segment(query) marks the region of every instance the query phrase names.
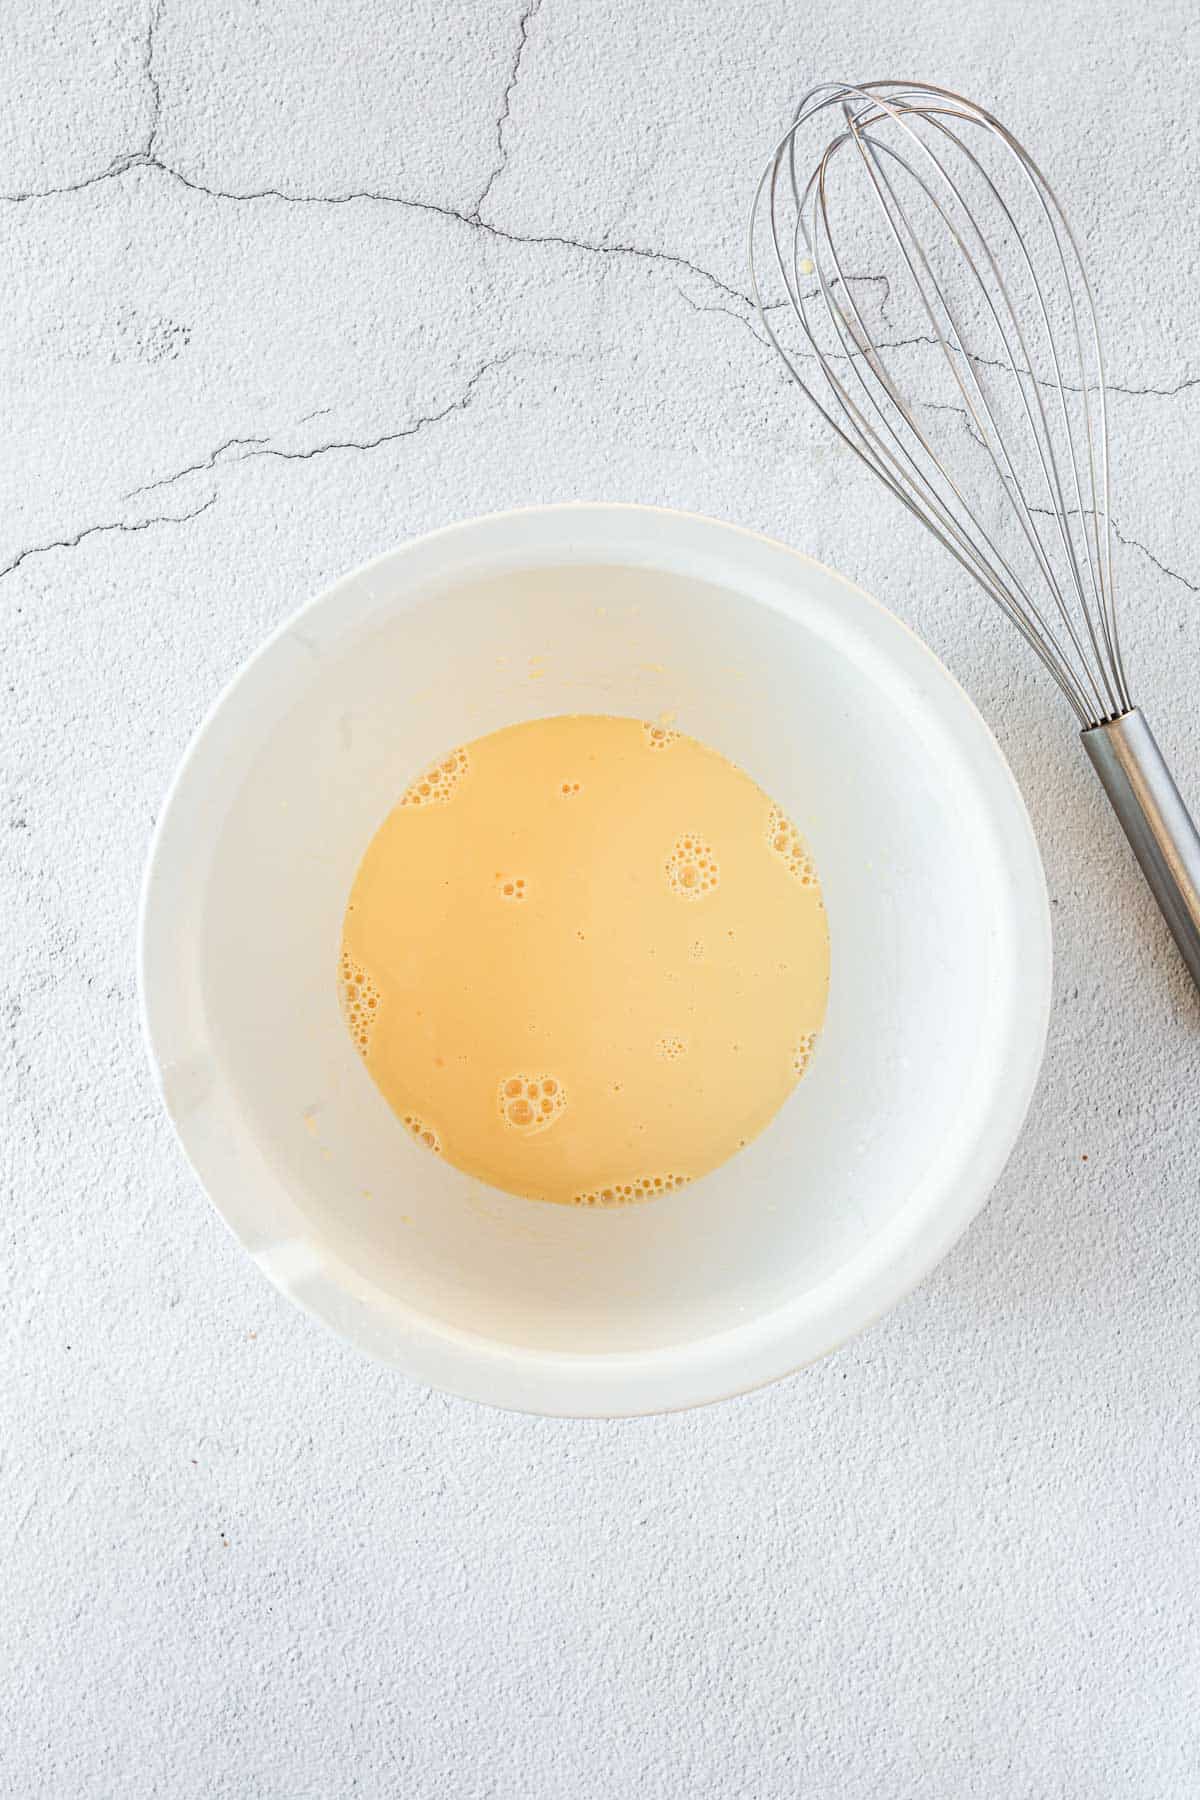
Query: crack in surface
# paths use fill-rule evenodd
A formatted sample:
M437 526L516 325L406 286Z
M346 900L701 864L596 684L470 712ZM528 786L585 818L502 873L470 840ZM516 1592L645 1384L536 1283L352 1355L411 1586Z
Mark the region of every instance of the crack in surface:
M408 424L368 439L333 439L304 449L290 450L271 446L267 436L230 437L203 458L178 470L155 479L131 491L125 498L171 486L197 472L210 471L233 449L241 449L242 454L228 459L235 462L266 458L288 461L307 460L336 451L368 452L387 444L413 437L425 428L469 407L482 380L492 371L509 363L521 353L514 349L486 360L475 369L460 392L437 411L420 415ZM325 407L304 416L298 425L328 413L332 409Z
M518 22L518 40L495 124L496 159L473 209L473 216L477 221L494 185L507 166L508 156L505 140L505 130L510 116L512 99L519 77L528 39L529 27L541 8L542 0L529 0Z
M306 195L273 188L240 192L212 187L150 158L147 164L190 190L216 200L243 203L272 200L285 204L313 206L336 206L363 202L394 206L446 219L506 243L561 247L589 255L633 258L685 270L701 279L716 290L749 307L752 303L749 294L741 291L710 270L679 253L622 242L609 243L573 237L562 233L522 232L508 229L451 205L370 189L352 190L336 195Z
M61 549L73 549L93 535L112 533L136 533L164 524L183 524L198 517L216 503L217 496L214 492L196 509L178 515L170 514L153 516L147 519L133 522L121 521L104 522L86 527L72 536L28 547L20 552L7 564L0 568L0 580L19 568L27 559Z
M1030 377L1038 387L1052 391L1060 390L1077 395L1085 391L1082 385L1064 380L1060 382L1050 377L1034 375L1031 370L1023 366L1018 369L1007 361L968 351L966 355L968 361L981 367L996 370L1011 376L1017 374ZM1126 385L1105 378L1106 393L1134 397L1158 397L1171 398L1200 384L1200 376L1188 375L1169 387ZM904 338L878 341L873 347L877 350L890 350L911 347L946 348L936 335L925 333ZM951 351L955 356L964 354L957 345L951 345ZM1087 389L1088 394L1097 392L1094 382Z
M914 411L918 409L938 413L948 413L961 420L971 441L986 452L988 448L988 444L967 408L953 403L929 400L914 396L909 402Z
M1160 572L1170 579L1180 583L1189 591L1194 594L1200 593L1200 583L1195 583L1182 573L1171 568L1160 560L1144 543L1137 539L1123 534L1114 521L1112 527L1114 534L1122 545L1135 548L1142 552Z
M719 304L704 305L695 301L682 289L676 286L676 292L694 312L719 312L731 317L752 335L756 341L768 349L774 348L769 339L757 326L758 306L741 295L734 296L750 306L749 316L736 311L733 307ZM880 305L880 316L886 319L886 310L890 300L891 283L887 274L849 274L846 278L847 283L855 286L880 285L883 289ZM765 305L764 312L774 312L789 305L785 299ZM817 360L813 352L797 350L791 353L799 360ZM820 289L814 289L802 298L813 299L819 297Z
M151 118L143 153L148 158L153 158L159 126L161 111L161 90L154 68L155 36L160 20L164 0L149 0L147 27L143 58L143 73L150 92L152 105Z
M756 326L753 318L737 311L734 307L718 303L705 304L695 301L681 288L676 284L675 290L677 294L692 311L698 313L721 313L733 319L753 336L757 343L769 350L773 348L769 340Z
M123 497L127 500L172 484L193 473L211 470L228 451L236 447L268 444L268 436L231 436L218 446L206 457L171 474L140 485L127 492ZM308 418L317 416L311 413Z
M240 449L243 453L230 459L237 462L263 457L287 461L309 460L336 451L367 452L414 436L427 427L469 407L481 382L490 372L510 362L521 353L514 349L484 361L475 369L459 393L436 411L420 415L403 427L365 439L333 439L298 451L272 447L265 437L229 437L205 457L177 471L144 484L130 491L125 498L169 487L195 473L211 471L231 450ZM29 558L58 549L72 549L94 534L117 532L139 532L159 524L181 524L199 516L218 500L214 492L197 509L177 515L166 514L135 522L111 521L86 527L75 535L27 547L0 569L0 580L14 571ZM298 423L326 414L330 408L319 408Z
M1200 584L1192 582L1187 576L1163 563L1144 543L1122 531L1110 513L1109 521L1113 535L1121 545L1139 550L1166 577L1179 583L1192 593L1200 593ZM1055 517L1055 509L1030 504L1029 511L1040 516ZM1081 514L1078 507L1071 507L1064 516L1077 519ZM1093 520L1096 514L1089 507L1083 515Z
M42 188L0 193L0 202L8 204L21 204L38 200L72 195L108 181L125 173L131 167L141 165L146 159L141 151L118 153L106 168L73 182Z
M503 242L559 247L590 255L636 259L684 270L709 284L713 289L749 307L752 298L710 270L679 253L622 242L603 242L554 233L512 231L451 205L373 189L354 189L338 194L305 194L274 187L240 191L215 187L175 169L152 153L136 151L117 157L109 167L79 181L51 188L0 193L0 202L14 204L76 193L142 168L149 169L206 198L231 203L275 202L287 205L327 207L364 203L387 205L445 219Z
M427 427L442 421L451 415L468 409L480 384L490 372L507 364L520 354L517 350L510 350L480 364L468 379L461 392L436 411L420 415L408 424L395 430L383 432L369 439L334 439L304 449L290 450L268 446L247 449L236 461L270 458L287 461L302 461L339 451L369 452L388 444L411 438Z

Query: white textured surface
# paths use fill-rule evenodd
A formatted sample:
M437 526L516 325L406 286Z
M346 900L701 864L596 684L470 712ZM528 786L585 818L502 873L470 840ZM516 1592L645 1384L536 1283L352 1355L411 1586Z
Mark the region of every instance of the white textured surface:
M4 859L3 1588L0 1792L20 1796L604 1797L1193 1796L1200 1778L1197 1479L1200 1013L1051 690L954 572L819 434L746 326L741 236L749 181L791 97L824 74L921 74L976 93L1033 143L1081 223L1102 294L1115 387L1121 565L1137 682L1186 788L1200 798L1196 506L1200 404L1194 241L1196 17L1183 0L989 8L953 4L531 5L251 4L20 4L8 16L0 88L5 430L0 546L6 698L0 725ZM912 621L976 696L1010 756L1042 840L1057 929L1058 985L1046 1070L1025 1136L987 1211L932 1280L861 1342L777 1388L705 1413L607 1427L498 1416L419 1391L344 1350L280 1299L227 1237L186 1172L142 1066L131 965L136 890L149 830L171 770L208 700L267 629L334 575L413 532L496 506L571 496L663 501L756 525L836 564Z

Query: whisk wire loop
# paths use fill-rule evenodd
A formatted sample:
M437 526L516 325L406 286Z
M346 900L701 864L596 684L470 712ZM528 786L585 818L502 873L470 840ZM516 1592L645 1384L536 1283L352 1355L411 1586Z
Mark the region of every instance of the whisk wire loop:
M894 186L882 165L882 156L893 156L913 177L944 224L978 287L1018 378L1016 384L1047 493L1094 654L1100 659L1072 537L1065 524L1066 502L1056 461L1047 451L1049 428L1038 382L1023 377L1032 360L1017 311L986 239L979 237L998 293L1010 316L1024 362L1016 362L1002 316L973 256L937 195L902 156L858 130L853 134L873 160L872 179L888 226L896 235L947 367L959 391L1017 523L1053 596L1062 622L1091 688L1091 704L1103 707L1070 612L1057 589L1053 569L1007 439L999 426L980 366L970 352L960 320L936 274ZM1054 635L1017 575L989 537L989 543L1038 627L1050 637ZM948 338L929 299L926 282L949 322L954 340ZM959 187L939 163L939 169L955 198L963 203ZM911 253L894 227L897 219L903 224L913 249ZM1039 417L1034 418L1031 396Z
M1086 730L1132 707L1118 628L1113 571L1107 414L1103 361L1094 301L1077 244L1057 197L1021 144L991 114L947 88L895 81L823 84L806 94L758 182L751 222L751 276L763 328L789 371L836 433L974 578L1040 657ZM862 174L886 243L898 254L907 299L915 300L922 331L894 341L871 330L859 301L851 263L834 224L833 176L846 151ZM994 479L987 513L939 446L931 412L959 413ZM886 353L925 344L935 347L955 400L948 406L912 400ZM1015 206L981 149L987 145L1016 173L1048 245L1049 277L1040 271ZM829 111L840 121L804 178L800 150L805 126ZM767 300L759 273L759 224L766 217L782 299ZM1000 355L985 356L963 305L965 292ZM800 326L801 343L787 345L779 306ZM923 235L913 205L921 206L938 236ZM810 381L801 362L815 362L822 383ZM887 280L888 305L895 305L900 289ZM945 264L963 290L952 294Z

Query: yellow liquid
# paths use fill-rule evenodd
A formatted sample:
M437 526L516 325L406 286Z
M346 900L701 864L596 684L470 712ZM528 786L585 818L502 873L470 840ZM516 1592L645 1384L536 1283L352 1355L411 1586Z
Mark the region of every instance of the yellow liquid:
M604 716L562 716L515 725L455 750L419 776L375 835L358 870L345 917L339 981L346 1022L374 1080L408 1130L432 1152L500 1189L551 1202L609 1206L656 1198L717 1167L766 1126L807 1068L826 1007L829 937L817 876L796 830L746 774L704 744L664 727Z

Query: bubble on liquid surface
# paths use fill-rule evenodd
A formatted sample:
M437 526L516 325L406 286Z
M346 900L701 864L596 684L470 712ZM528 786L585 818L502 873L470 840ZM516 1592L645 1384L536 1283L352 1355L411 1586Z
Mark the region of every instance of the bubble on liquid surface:
M640 1175L624 1181L614 1181L574 1194L573 1199L575 1205L585 1207L613 1208L641 1203L661 1197L686 1186L692 1177L676 1173L655 1175Z
M497 877L497 891L501 899L511 903L522 902L526 899L527 891L525 878L501 875Z
M677 741L680 736L679 732L662 725L646 721L642 726L646 746L653 751L662 751L667 749Z
M719 867L710 846L696 833L686 833L678 839L665 865L666 878L671 889L678 897L687 900L697 900L707 893L714 891L721 884Z
M572 798L578 796L582 790L581 782L564 780L560 783L559 790L560 798Z
M459 747L429 765L406 790L399 803L402 808L420 808L448 802L469 769L469 758L466 750Z
M658 1039L656 1046L656 1054L661 1060L668 1061L677 1060L686 1054L688 1049L687 1039L677 1035L666 1035Z
M338 986L342 1012L359 1053L365 1058L368 1053L374 1028L380 1013L380 993L369 974L343 949L338 972Z
M792 1071L794 1076L798 1081L806 1073L810 1063L816 1039L816 1033L805 1033L798 1039L792 1055Z
M552 1075L522 1075L510 1075L499 1085L499 1107L501 1119L506 1126L524 1136L536 1135L552 1126L566 1109L566 1093L560 1080Z
M799 832L778 806L772 804L767 815L766 840L772 852L783 862L789 873L804 888L816 888L818 884L815 867Z
M416 1141L433 1154L442 1155L442 1143L436 1130L415 1113L408 1112L403 1115L403 1124Z

